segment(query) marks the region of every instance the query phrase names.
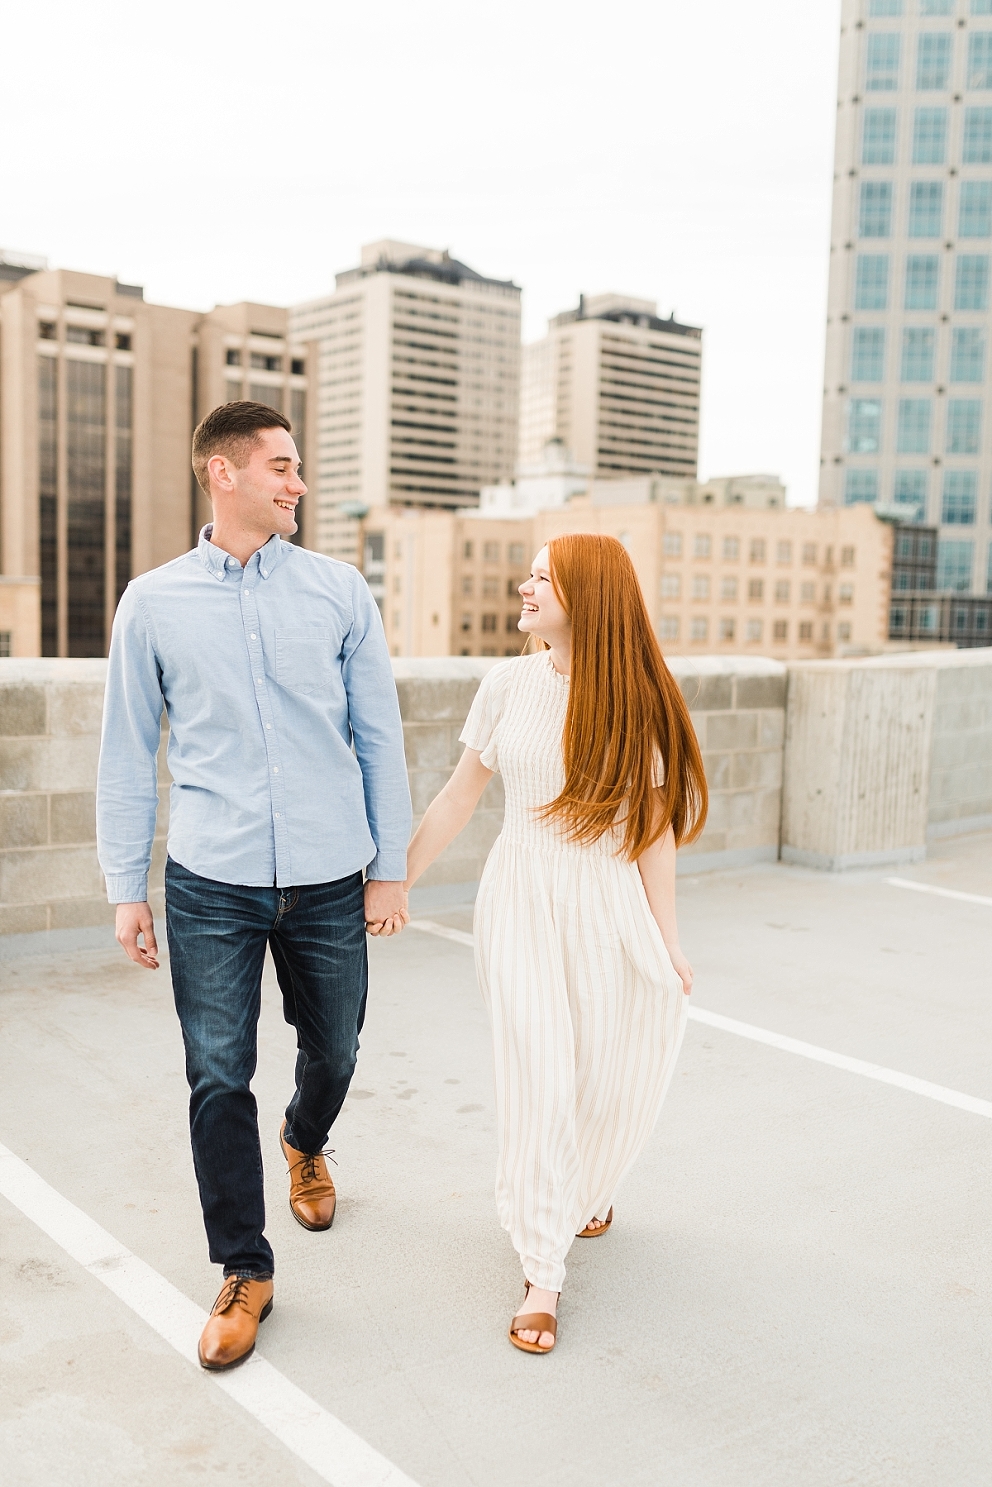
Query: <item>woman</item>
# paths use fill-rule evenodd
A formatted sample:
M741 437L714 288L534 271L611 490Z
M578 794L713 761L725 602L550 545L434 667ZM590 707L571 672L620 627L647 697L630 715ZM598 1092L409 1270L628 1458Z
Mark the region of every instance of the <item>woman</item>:
M548 1353L555 1344L557 1303L572 1239L603 1235L611 1225L614 1192L655 1126L684 1030L692 970L679 945L674 902L675 848L700 834L708 800L701 758L684 699L659 650L630 558L618 540L593 534L556 537L536 555L531 577L519 587L523 602L519 629L542 642L540 651L494 666L480 687L462 733L465 750L450 780L429 807L409 849L408 888L467 823L494 771L502 773L506 800L504 827L486 863L475 910L478 976L491 1014L494 1040L499 1155L496 1193L499 1216L521 1258L526 1285L524 1308L510 1321L510 1341L525 1352Z

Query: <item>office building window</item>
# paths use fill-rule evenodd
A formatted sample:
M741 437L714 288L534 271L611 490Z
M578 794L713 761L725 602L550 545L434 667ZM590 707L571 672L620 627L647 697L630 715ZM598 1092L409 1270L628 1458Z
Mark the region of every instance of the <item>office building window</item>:
M518 564L524 562L524 544L519 542L512 542L508 544L507 553L507 561L512 564Z
M483 561L487 563L498 563L500 559L500 548L498 542L488 541L484 543L483 552Z
M67 569L68 655L97 658L105 653L104 609L106 573L105 566L106 364L66 360L67 444Z
M471 631L473 622L473 617L471 613L464 612L461 616L460 627L463 633ZM399 617L397 616L397 622Z
M677 574L666 574L661 577L660 587L661 597L668 599L678 599L681 595L681 577Z
M804 621L799 623L798 630L798 634L800 642L812 642L813 638L813 624L809 621Z
M806 604L815 603L815 584L812 582L803 582L800 586L800 602Z
M870 108L865 111L862 148L862 163L867 164L893 164L895 157L896 123L896 110L892 108Z
M892 185L888 182L863 181L861 185L860 194L859 232L860 238L888 238L891 234L892 194Z
M919 12L921 16L944 16L953 14L953 0L920 0L920 7Z
M931 310L937 307L939 275L939 259L937 255L908 255L906 262L904 308L914 310Z
M930 445L931 403L930 399L900 399L898 409L897 434L897 452L910 454L929 453Z
M953 38L950 32L925 32L918 37L916 84L917 90L942 91L947 89L949 82Z
M894 33L875 33L868 36L866 56L866 91L896 91L898 84L900 49L900 36Z
M0 630L0 658L10 658L12 655L12 631L6 630Z
M119 601L131 577L132 505L132 453L133 401L132 368L117 365L114 369L115 388L115 602Z
M971 540L941 540L938 544L937 569L937 589L946 592L968 592L971 587L974 545Z
M963 238L986 238L992 236L992 181L967 181L962 183L961 189L959 213L959 236Z
M872 469L847 469L845 476L844 500L846 505L865 503L875 503L878 498L878 473Z
M780 564L791 564L792 560L792 545L791 541L779 541L776 546L776 561Z
M766 560L766 544L765 539L759 538L753 538L750 543L749 548L749 558L751 563L764 563Z
M853 604L854 589L852 584L847 583L839 585L838 592L838 604L848 606Z
M283 398L283 389L279 386L251 383L248 392L249 400L263 404L282 412Z
M970 11L971 15L992 15L992 0L971 0Z
M737 600L738 594L738 579L735 577L724 577L721 581L721 600L733 602Z
M901 16L903 12L903 0L869 0L869 16L873 18L880 17Z
M734 536L724 538L722 546L722 555L724 561L735 561L739 560L740 552L740 542L739 538Z
M663 540L663 551L665 556L672 557L681 557L682 553L682 534L673 532L665 532Z
M250 366L254 369L278 372L282 371L282 357L252 352L250 356Z
M492 598L498 597L500 590L499 580L494 576L486 576L483 580L483 596Z
M720 619L719 626L719 634L721 642L732 642L735 637L736 626L734 617L725 616Z
M855 308L861 310L882 310L887 309L889 261L888 255L859 255L857 259L856 273Z
M234 348L227 348L225 360L227 366L240 366L242 360L241 351Z
M463 544L463 559L468 560L472 560L474 555L474 546L472 541L465 541Z
M981 403L979 399L949 399L947 407L946 452L952 454L978 454L980 437Z
M660 637L664 640L677 640L679 636L679 618L676 616L663 616L660 621Z
M977 474L972 471L947 470L944 474L942 497L941 520L942 524L974 525L977 500Z
M989 294L990 261L988 255L962 255L957 258L955 278L955 310L988 310Z
M843 642L848 642L851 640L852 628L850 622L843 622L838 624L838 641Z
M914 114L913 143L912 159L914 164L944 164L946 156L947 122L947 108L917 108Z
M493 613L484 613L481 617L481 630L487 633L491 633L497 631L498 616Z
M970 33L968 49L967 80L966 86L970 89L983 90L992 89L992 31L979 31Z
M951 382L981 383L984 378L985 344L985 333L983 329L970 327L964 328L958 327L953 330L950 373Z
M817 560L817 549L815 543L804 543L802 550L802 561L804 565L815 565Z
M507 614L505 620L505 628L508 633L516 633L518 630L519 615L515 614Z
M52 356L45 355L38 358L39 547L41 586L41 652L43 656L58 656L57 541L57 360Z
M746 640L750 643L757 643L761 641L763 630L763 624L761 619L748 619L746 623Z
M708 575L697 575L692 578L692 598L695 600L709 600L710 596L710 579Z
M942 225L943 185L939 182L915 182L911 184L909 214L908 235L912 238L935 238L941 235Z
M693 642L705 642L708 638L708 621L706 617L698 616L692 618L690 624L690 637Z
M461 592L463 597L472 597L474 593L474 580L472 576L468 575L462 577L461 584Z
M844 545L841 550L841 567L853 567L855 563L855 547L852 545Z
M105 331L74 325L67 325L65 334L65 338L68 343L81 344L96 347L103 346L105 342Z
M992 163L992 108L984 107L974 107L965 109L962 148L962 159L964 163Z
M848 442L848 451L854 453L876 453L880 449L882 404L879 399L851 399L849 407Z
M787 641L788 629L788 622L785 620L776 620L773 624L773 640L780 643Z
M695 558L707 558L711 557L712 540L709 534L696 534L694 538L693 549L693 554Z
M884 378L884 358L885 330L879 327L856 327L853 333L852 348L851 382L881 382Z
M914 508L916 512L907 512L907 518L914 520L922 520L926 509L928 474L925 470L898 470L895 474L893 490L894 502L899 505Z
M935 333L932 329L920 327L908 327L903 330L900 375L901 382L933 382Z
M790 599L790 582L787 580L776 580L774 595L776 603L787 603Z
M748 583L748 600L754 602L759 602L763 601L764 593L764 581L761 579L751 579Z

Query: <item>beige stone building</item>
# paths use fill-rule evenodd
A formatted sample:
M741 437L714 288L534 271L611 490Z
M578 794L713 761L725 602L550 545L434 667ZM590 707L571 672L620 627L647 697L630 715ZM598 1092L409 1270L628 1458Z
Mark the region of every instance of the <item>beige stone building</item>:
M537 461L549 440L559 439L597 479L614 479L627 475L663 475L693 479L697 472L702 340L701 329L658 317L656 302L612 294L581 296L578 308L552 318L545 338L524 347L522 356L519 459L524 466Z
M520 289L512 283L485 277L439 250L385 240L363 246L360 266L337 275L334 293L294 307L289 317L293 337L307 345L313 376L317 461L314 491L316 516L312 543L318 550L358 563L358 513L370 506L396 505L447 509L477 505L482 486L511 477L516 459L520 344Z
M518 585L528 573L533 555L549 537L564 532L597 531L616 536L630 551L662 646L669 655L754 654L785 660L874 652L887 644L893 529L866 508L811 511L666 504L652 500L629 505L597 501L595 494L527 517L495 519L482 514L371 510L364 523L364 569L381 608L392 654L510 656L520 652Z
M190 469L190 440L194 424L213 406L236 397L251 397L280 406L294 419L305 418L304 352L286 341L287 311L253 305L219 307L208 314L148 304L141 289L106 277L63 270L40 270L17 276L0 274L0 575L0 643L17 654L104 656L117 600L130 578L187 551L210 513Z

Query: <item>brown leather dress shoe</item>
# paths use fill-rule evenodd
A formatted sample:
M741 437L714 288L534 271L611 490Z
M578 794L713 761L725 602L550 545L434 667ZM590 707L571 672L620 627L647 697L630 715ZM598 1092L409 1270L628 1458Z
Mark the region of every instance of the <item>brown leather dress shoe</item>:
M324 1154L308 1155L289 1146L283 1138L286 1123L284 1119L280 1128L280 1145L288 1164L291 1181L289 1204L294 1217L301 1226L312 1231L328 1230L333 1222L336 1204L336 1194L334 1184L328 1172Z
M239 1365L253 1354L259 1325L273 1309L273 1282L271 1278L258 1280L245 1276L232 1275L226 1278L200 1339L198 1353L201 1366L209 1371L222 1371Z

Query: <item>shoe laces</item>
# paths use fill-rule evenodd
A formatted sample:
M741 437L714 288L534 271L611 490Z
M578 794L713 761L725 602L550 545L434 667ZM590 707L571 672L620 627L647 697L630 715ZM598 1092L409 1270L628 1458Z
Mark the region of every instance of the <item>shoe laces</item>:
M337 1165L333 1154L335 1149L325 1148L320 1152L310 1155L304 1155L301 1161L288 1169L292 1173L295 1167L300 1167L300 1182L309 1183L319 1180L316 1168L316 1163L319 1158L328 1158Z
M243 1275L233 1275L228 1277L215 1304L214 1312L219 1313L225 1311L233 1305L240 1305L243 1309L250 1310L247 1301L247 1287L254 1277Z

